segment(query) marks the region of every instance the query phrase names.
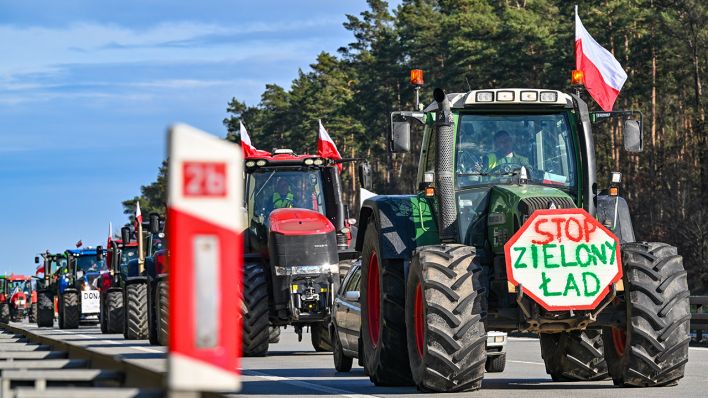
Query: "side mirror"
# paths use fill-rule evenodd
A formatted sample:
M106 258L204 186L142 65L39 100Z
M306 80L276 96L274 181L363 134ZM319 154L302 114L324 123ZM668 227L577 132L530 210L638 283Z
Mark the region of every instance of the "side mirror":
M149 226L151 234L156 234L160 232L160 218L159 214L155 213L150 213L149 218L150 225Z
M641 121L632 119L625 119L624 123L623 134L624 147L626 151L635 153L643 151L643 145L642 128Z
M410 152L410 121L398 121L392 122L391 137L390 148L391 152L398 153L405 153Z
M99 261L103 260L104 254L103 250L103 246L99 245L98 245L96 249L96 255L97 261Z
M130 242L130 228L128 227L122 227L121 230L121 238L124 245Z
M34 257L34 262L35 264L39 264L39 257L37 256Z
M371 190L373 184L371 176L371 167L367 162L359 163L358 169L360 186L365 189Z
M360 292L358 291L346 291L344 295L344 299L351 302L358 302L360 298Z

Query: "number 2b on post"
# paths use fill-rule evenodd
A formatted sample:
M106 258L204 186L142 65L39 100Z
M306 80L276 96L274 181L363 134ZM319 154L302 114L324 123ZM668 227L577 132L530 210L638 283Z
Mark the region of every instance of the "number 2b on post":
M226 190L226 164L219 162L184 162L182 167L183 183L183 197L225 197L227 193Z

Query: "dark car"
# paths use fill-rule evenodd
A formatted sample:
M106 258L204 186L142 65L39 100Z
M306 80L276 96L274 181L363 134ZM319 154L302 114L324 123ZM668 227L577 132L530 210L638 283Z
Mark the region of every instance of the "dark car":
M332 321L330 327L330 335L333 336L333 356L336 371L347 372L351 370L354 358L359 358L359 363L361 366L361 357L360 353L361 349L360 335L361 321L361 312L359 300L360 292L361 266L361 261L358 260L353 263L352 267L346 275L335 298Z

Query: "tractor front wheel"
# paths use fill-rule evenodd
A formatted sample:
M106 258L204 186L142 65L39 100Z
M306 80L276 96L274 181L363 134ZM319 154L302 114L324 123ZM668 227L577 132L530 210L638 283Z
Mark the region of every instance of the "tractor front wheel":
M109 290L106 294L105 300L106 310L104 317L106 322L106 333L116 334L124 332L125 322L125 315L123 294L122 290Z
M38 327L52 327L54 320L54 303L53 296L47 291L38 292L38 296L37 323Z
M269 326L269 342L270 344L274 344L279 343L280 339L280 336L281 332L280 327L276 326Z
M624 296L626 307L626 326L622 328L605 328L603 334L605 353L610 375L616 385L647 387L673 385L684 376L685 365L688 359L690 311L688 286L682 258L675 247L662 243L627 243L622 246L622 255L624 270L623 280L625 289Z
M244 291L243 296L244 312L242 320L243 330L242 338L243 346L243 355L247 357L252 357L265 356L268 350L269 338L270 339L268 313L269 309L268 300L268 290L265 270L261 264L255 263L248 263L244 265L244 281L243 285Z
M31 304L30 310L28 318L29 323L35 323L37 322L37 318L38 304L37 302Z
M162 346L167 346L168 342L168 318L169 308L168 285L167 280L160 280L157 284L156 316L157 336L157 343Z
M361 302L361 316L363 353L365 369L373 383L379 386L407 386L413 383L408 363L408 352L406 346L406 336L404 315L405 311L405 290L404 267L402 262L382 259L379 244L379 234L373 220L366 227L362 251Z
M481 279L482 268L475 259L475 248L468 246L452 244L430 246L419 248L412 258L407 281L405 310L408 354L413 380L420 391L449 392L474 391L481 388L487 358L484 319L486 315L485 289Z
M548 334L544 332L540 334L541 353L545 363L547 373L551 376L553 381L561 382L574 381L596 381L608 379L608 372L603 353L602 331L598 330L590 330Z
M106 294L104 293L100 293L100 303L99 322L101 333L105 334L109 332L107 332L107 315Z
M62 329L77 329L79 326L81 313L78 293L71 291L73 292L65 292L61 297L61 313L63 320L62 325Z
M126 310L124 334L124 338L128 340L136 340L147 339L148 335L148 330L147 319L148 315L147 310L148 310L147 283L132 283L126 285L125 289L124 306Z

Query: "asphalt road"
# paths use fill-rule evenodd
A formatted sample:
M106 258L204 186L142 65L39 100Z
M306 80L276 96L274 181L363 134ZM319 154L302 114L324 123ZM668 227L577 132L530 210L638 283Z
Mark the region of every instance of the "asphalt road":
M242 392L228 395L234 397L320 396L327 395L337 395L351 397L379 396L384 397L423 396L413 387L376 387L364 376L362 368L355 365L350 373L339 373L334 370L331 353L316 353L311 347L308 334L303 336L303 341L299 343L291 328L281 333L281 342L271 346L268 356L263 358L242 358ZM507 347L507 364L504 373L486 374L482 390L472 393L450 394L439 394L435 396L496 397L564 397L571 395L586 397L704 397L708 396L708 348L691 347L685 377L674 387L636 389L614 387L610 381L598 382L554 383L545 372L538 341L530 338L515 338L511 337ZM126 341L119 335L104 335L94 325L82 325L79 330L65 330L42 328L26 324L15 324L69 343L81 345L106 353L116 355L157 372L166 371L165 348L152 346L146 341Z

